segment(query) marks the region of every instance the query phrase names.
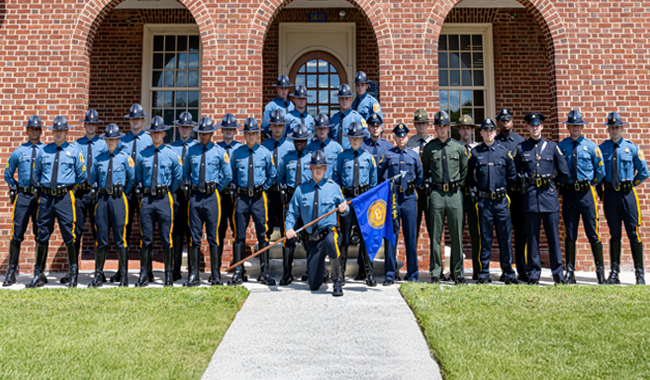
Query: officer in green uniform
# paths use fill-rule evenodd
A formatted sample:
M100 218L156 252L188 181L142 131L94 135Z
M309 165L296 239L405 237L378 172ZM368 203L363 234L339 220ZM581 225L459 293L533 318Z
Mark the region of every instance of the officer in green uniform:
M451 274L456 284L465 284L462 251L462 231L463 213L462 196L460 190L466 176L468 160L463 146L450 138L450 123L448 114L442 110L435 114L434 125L437 137L425 146L421 159L423 164L424 177L428 184L431 191L429 195L429 210L432 227L429 233L431 238L430 251L430 265L431 283L439 283L442 272L441 239L444 226L444 220L446 215L451 241L451 259L450 266Z

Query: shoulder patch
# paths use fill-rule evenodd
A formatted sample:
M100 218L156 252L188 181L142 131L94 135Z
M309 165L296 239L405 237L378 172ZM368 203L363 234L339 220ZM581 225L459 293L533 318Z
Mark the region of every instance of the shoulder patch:
M135 164L131 156L130 157L129 155L128 160L129 167L133 168L135 165Z
M361 123L364 128L368 128L367 127L366 119L365 121L362 117L361 122Z
M377 165L376 162L373 155L372 157L371 155L371 159L374 167L378 166Z
M511 152L508 152L508 157L509 157L513 160L514 160L513 155L512 157Z
M85 172L86 170L85 164L83 165L82 166L82 171Z
M641 149L639 149L638 152L638 158L641 160L645 160L643 153Z
M6 163L6 168L9 168L9 162Z
M374 103L373 106L373 112L375 113L379 113L380 111L380 107L378 103Z
M180 155L177 155L179 164L182 165L183 165L182 159L181 159Z
M79 154L81 163L84 164L85 164L85 161L82 153L80 152ZM69 153L68 154L69 156Z
M229 162L230 164L230 159L228 153L226 153L228 152L224 153L224 162L228 164Z
M556 145L556 146L558 153L562 155L562 153L559 147L559 146Z
M597 147L596 146L595 151L596 157L599 158L601 157L601 152L599 148Z

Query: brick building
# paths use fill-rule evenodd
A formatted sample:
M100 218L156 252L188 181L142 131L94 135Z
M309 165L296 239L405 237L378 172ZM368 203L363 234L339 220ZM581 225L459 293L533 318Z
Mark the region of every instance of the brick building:
M88 108L96 108L103 120L129 126L122 117L133 102L141 102L148 113L163 115L168 124L183 110L218 120L228 111L242 120L251 115L260 120L264 104L275 96L270 85L279 74L288 74L293 82L305 83L315 96L310 112L336 112L337 104L330 92L340 83L351 82L355 72L362 69L377 83L373 90L381 102L387 128L412 118L415 108L448 109L454 121L462 113L470 113L478 120L493 116L498 108L509 107L514 111L516 132L525 135L523 115L533 110L547 115L545 136L557 142L569 134L559 122L576 106L591 123L584 129L587 137L599 143L608 137L601 123L608 113L617 109L630 124L623 133L646 150L650 141L641 131L650 122L650 43L644 36L650 28L650 5L647 1L637 2L538 0L265 0L36 0L32 1L0 0L0 160L4 161L25 138L22 126L31 114L39 114L48 125L60 113L72 121L81 119ZM6 186L0 204L0 272L6 271L12 210ZM49 269L61 272L66 266L65 250L57 231L50 245ZM587 238L580 233L577 264L580 269L594 270ZM20 271L31 271L33 265L32 236L28 233L21 256ZM428 245L421 238L419 250L421 269L428 269ZM639 189L642 213L648 208L648 192L643 185ZM632 268L629 247L624 242L623 268ZM606 246L608 231L601 207L600 229ZM70 140L84 135L79 122L69 136ZM640 227L642 239L650 237L650 223ZM93 246L84 241L84 258L91 257ZM43 141L51 142L51 135L44 130ZM646 254L646 268L650 267L650 254Z

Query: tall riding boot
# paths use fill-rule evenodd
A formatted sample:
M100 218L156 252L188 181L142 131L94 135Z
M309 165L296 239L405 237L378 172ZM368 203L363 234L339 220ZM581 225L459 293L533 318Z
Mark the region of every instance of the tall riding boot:
M367 265L366 264L366 260L363 253L361 253L362 249L361 245L360 247L359 245L359 252L360 252L362 256L364 265L359 265L358 272L354 279L355 281L366 280L367 278L367 274L366 269ZM343 249L345 249L347 255L347 247Z
M95 257L96 261L95 266L95 275L93 281L87 287L101 287L103 283L103 271L106 253L106 249L102 249L96 248Z
M366 278L366 284L371 287L375 287L377 284L373 274L373 265L365 248L365 247L362 249L363 253L363 258L365 266Z
M119 260L119 256L118 258L118 269L114 275L109 278L109 280L111 283L120 282L121 284L122 277L121 279L122 268L121 263ZM127 251L128 253L128 249L127 247Z
M210 283L213 285L222 285L220 269L221 269L221 258L222 246L210 246L209 249L210 253L211 269L211 279Z
M295 246L290 248L283 248L283 274L282 278L278 284L284 286L292 283L292 267L294 258Z
M243 264L236 266L232 279L228 281L228 285L241 285L243 282L243 270L244 272ZM239 244L235 243L233 247L233 263L237 263L243 259L245 246L243 244Z
M602 242L595 242L591 244L592 252L596 269L596 273L598 282L598 284L604 284L605 282L604 262L603 247Z
M10 242L9 253L9 267L6 275L5 280L1 286L6 287L16 283L16 274L18 263L21 243L13 240Z
M645 285L644 275L643 254L643 242L637 243L631 243L631 248L634 265L635 269L636 283L638 285Z
M164 286L167 287L173 286L173 282L174 282L173 278L172 255L172 251L171 253L172 248L168 247L163 249L164 269Z
M342 286L342 269L340 261L340 257L336 258L330 260L331 272L334 284L333 285L333 296L337 297L343 295Z
M341 268L341 282L342 286L344 286L346 281L345 278L347 260L348 252L348 247L344 247L346 248L340 248L340 253L339 260Z
M119 287L128 287L128 255L129 251L127 247L122 249L118 249L118 260L119 266L118 270L120 275L120 280Z
M140 251L140 271L139 278L135 285L137 287L144 287L148 286L149 282L148 267L149 267L148 263L149 259L149 253L153 248L142 248Z
M173 279L174 281L178 280L182 278L181 271L182 260L183 248L183 235L173 236Z
M565 251L566 267L567 271L565 277L564 284L576 284L575 274L574 272L575 268L576 254L576 242L566 239L565 242Z
M148 267L147 265L148 280L149 282L153 282L154 281L154 277L152 268L153 264L153 246L148 252Z
M182 285L185 287L191 287L198 286L200 282L199 273L199 266L198 264L200 256L200 247L191 246L189 254L190 270L187 282Z
M78 258L79 256L80 248L81 244L81 240L74 242L75 253ZM67 273L58 281L62 284L67 284L69 281L69 273Z
M78 264L78 256L76 251L74 242L72 243L66 244L66 249L70 266L69 273L69 281L68 286L69 288L73 287L77 287L78 271L79 271Z
M34 278L30 283L26 285L26 288L42 287L45 283L45 277L44 272L41 266L47 253L48 246L44 246L37 244L36 249L37 247L36 256L36 263L34 269Z
M616 242L610 241L610 253L611 269L610 274L605 284L620 284L619 276L621 251L621 242Z
M39 265L43 273L44 274L46 273L46 265L48 256L49 248L49 241L48 243L44 245L45 249L45 252L41 260ZM45 275L43 276L44 282L46 285L48 282L47 278Z
M275 280L270 276L269 271L269 254L268 250L263 253L259 255L260 267L260 273L258 277L258 281L265 285L271 286L276 285ZM267 247L268 243L265 242L258 245L258 249L261 250Z

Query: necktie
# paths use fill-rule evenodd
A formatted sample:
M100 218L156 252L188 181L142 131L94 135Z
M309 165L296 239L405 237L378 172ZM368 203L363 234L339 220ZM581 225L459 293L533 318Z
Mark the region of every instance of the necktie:
M36 155L37 152L36 151L37 146L36 145L32 145L32 151L30 165L30 186L34 186L33 175L34 162Z
M339 144L342 145L343 135L343 122L345 115L343 113L340 119L338 130L338 134L337 139Z
M251 193L254 189L254 165L253 158L254 152L251 148L248 163L248 189Z
M58 176L59 158L60 152L62 148L57 146L56 151L56 153L52 170L52 175L50 183L50 188L54 189L57 186Z
M273 153L274 164L277 170L278 162L278 148L279 142L276 140L274 144L274 148Z
M442 144L442 163L443 179L443 183L447 184L447 182L448 184L450 179L449 176L448 165L446 149L447 144L446 142Z
M92 144L93 142L89 140L89 142L87 146L87 166L88 168L92 168L92 159L93 161L92 152ZM89 186L90 184L90 175L88 175L86 181Z
M134 136L132 151L131 156L134 163L137 163L136 159L137 157L137 141L139 138L138 136Z
M376 163L377 161L378 163L378 151L377 147L378 143L374 142L376 143L373 143L373 153L372 153Z
M286 116L289 112L288 109L289 103L290 102L285 100L284 103L285 110L285 114Z
M187 144L185 142L183 143L182 156L181 156L183 163L186 155Z
M573 182L577 182L578 178L577 163L578 159L577 154L578 150L577 148L579 144L577 141L573 141L573 145L572 156L571 161L572 159L571 175Z
M618 144L615 143L612 155L612 184L615 189L619 186L619 176L618 169L617 152Z
M423 151L425 144L425 140L424 138L420 138L419 141L419 155L422 156Z
M207 147L203 146L203 151L201 157L201 164L199 176L199 190L202 192L206 191L205 190L206 174L206 155Z
M314 198L312 214L312 220L316 220L319 216L319 189L317 185L315 187ZM318 223L315 223L312 227L312 239L315 239L314 240L318 238Z
M301 120L301 124L305 125L303 124L305 124L305 120L304 113L300 113Z
M358 107L360 103L359 99L357 99L359 98L355 99L354 103L353 108L355 111L358 111Z
M321 146L320 150L324 152L325 144L324 142L321 142Z
M112 192L113 186L113 159L114 155L110 153L110 158L109 160L107 172L106 185L105 187L108 192Z
M493 148L488 148L488 185L489 189L487 189L491 192L495 192L495 180L494 165L493 152Z
M151 182L151 193L154 194L156 193L158 174L158 153L160 152L156 148L153 163L153 170Z
M400 153L400 172L402 171L406 171L405 162L404 151L403 151L401 152ZM402 191L405 191L408 185L407 180L405 175L403 175L402 177L401 175L400 187Z
M353 187L356 188L359 186L359 157L358 151L355 151L353 174Z
M296 177L295 181L296 187L300 186L302 182L302 164L301 162L302 152L298 152L298 157L296 169Z

